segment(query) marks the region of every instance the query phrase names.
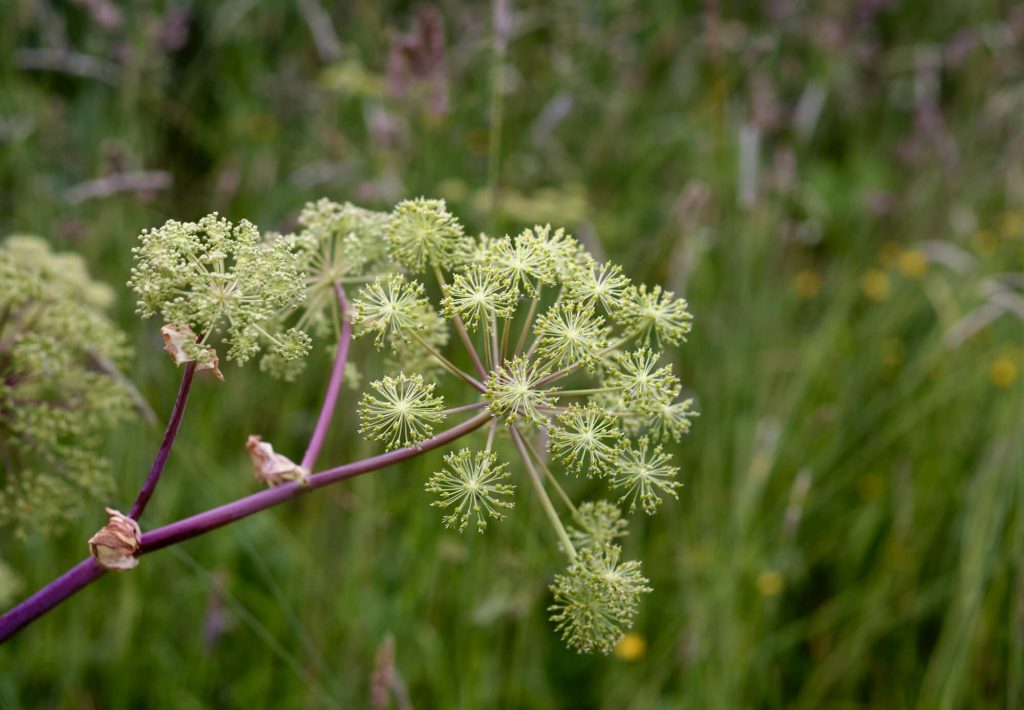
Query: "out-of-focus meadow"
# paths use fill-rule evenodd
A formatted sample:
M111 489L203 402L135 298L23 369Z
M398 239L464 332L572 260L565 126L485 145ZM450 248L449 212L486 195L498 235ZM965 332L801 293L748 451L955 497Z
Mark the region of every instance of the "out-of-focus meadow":
M610 657L582 657L564 649L546 618L547 585L561 565L539 508L529 504L482 537L444 532L422 486L440 453L344 484L145 559L135 572L101 580L0 649L0 707L368 707L375 674L395 670L416 707L1022 707L1024 696L1024 9L995 2L638 2L597 0L533 3L222 2L218 3L1 0L0 30L0 233L35 233L86 256L94 273L120 290L114 313L135 344L131 377L161 418L169 411L179 376L161 351L154 323L137 320L125 283L139 229L214 212L288 230L304 202L323 196L386 209L405 196L443 196L471 231L513 232L538 222L564 226L638 279L661 283L689 299L696 327L676 366L702 413L678 451L684 485L678 503L651 519L634 518L626 553L641 560L653 584L633 635ZM143 521L150 528L255 490L242 444L259 431L285 451L299 451L312 426L330 359L323 349L294 386L231 366L224 385L198 385L165 479ZM2 538L4 605L35 589L82 556L109 500L98 500L60 537ZM132 500L162 431L138 419L108 442L121 506ZM344 462L376 451L358 438L350 388L322 462ZM355 349L364 380L378 373L369 342ZM569 481L584 496L594 482Z

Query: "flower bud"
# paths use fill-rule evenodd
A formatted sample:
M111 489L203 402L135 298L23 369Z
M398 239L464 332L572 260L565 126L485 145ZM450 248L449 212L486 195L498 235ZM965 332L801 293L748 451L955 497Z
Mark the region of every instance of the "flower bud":
M136 521L111 508L105 508L109 518L107 525L90 538L89 543L92 556L104 569L119 571L133 569L138 563L137 554L141 546L141 531Z
M272 487L291 481L296 481L303 485L309 475L307 471L284 456L275 452L270 442L264 442L260 436L249 435L246 446L252 459L256 479L265 483Z

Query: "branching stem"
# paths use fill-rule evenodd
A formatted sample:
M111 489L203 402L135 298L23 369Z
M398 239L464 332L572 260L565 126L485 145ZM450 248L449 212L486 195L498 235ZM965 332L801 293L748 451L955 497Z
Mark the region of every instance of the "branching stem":
M455 407L444 410L439 413L442 416L448 416L453 414L481 409L487 406L487 402L477 402Z
M302 468L308 471L315 466L331 423L336 406L339 393L343 380L345 367L352 335L352 324L348 317L349 305L342 287L339 283L334 283L334 289L339 308L339 317L341 324L339 338L332 370L323 402L314 431L301 463Z
M158 483L164 469L181 424L191 388L197 363L194 361L186 363L179 389L165 433L150 471L129 511L129 517L136 520L140 518L146 507Z
M490 412L482 412L474 417L418 444L323 471L309 477L304 485L294 482L263 490L232 502L147 532L142 535L140 554L147 554L201 535L309 492L336 482L381 469L452 442L482 426L492 419ZM104 574L105 570L89 557L0 617L0 643Z
M451 373L462 379L479 391L486 392L486 388L483 384L461 369L452 363L417 333L413 330L412 335L420 344L429 353L446 369Z
M518 339L514 353L517 357L520 354L527 338L539 303L539 295L532 298L526 316L520 335Z

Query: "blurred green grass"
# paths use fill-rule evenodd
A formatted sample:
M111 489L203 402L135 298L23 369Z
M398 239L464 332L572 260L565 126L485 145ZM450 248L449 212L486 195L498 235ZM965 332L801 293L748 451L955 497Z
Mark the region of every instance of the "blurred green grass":
M103 579L0 649L0 707L366 706L377 649L393 633L397 668L419 707L1019 707L1024 701L1024 394L1021 320L1010 313L984 324L985 306L1015 296L1005 274L1024 270L1024 14L1003 2L698 4L565 1L541 7L495 5L443 2L443 72L424 42L410 56L403 96L388 73L390 48L412 25L416 7L398 3L328 6L339 44L315 42L302 3L145 4L120 7L121 25L105 22L99 1L73 5L3 0L0 44L0 233L35 232L87 255L95 273L116 286L127 280L131 245L140 228L217 211L270 228L288 228L303 203L323 195L380 207L419 193L446 197L471 230L512 231L538 220L561 224L644 280L661 282L687 296L697 321L677 367L703 415L678 451L684 483L680 502L653 519L634 519L627 553L642 560L654 586L637 627L647 649L639 659L577 657L563 648L545 619L546 586L559 563L539 512L529 501L481 538L444 533L421 487L439 453L351 482L146 559L134 573ZM254 490L242 446L247 433L263 433L284 451L299 451L312 427L329 360L324 352L300 383L288 387L230 368L227 384L197 388L166 478L142 523L151 527ZM0 554L30 592L79 559L100 519L88 516L60 539L0 540ZM115 313L137 345L133 378L159 413L168 412L176 385L151 324L137 321L127 290ZM130 500L159 441L160 430L131 422L109 446L122 499ZM74 187L132 169L167 171L174 187L73 202ZM341 463L373 451L356 436L350 392L321 461ZM105 80L72 75L74 52L101 59ZM57 70L33 70L24 49L61 49ZM509 44L503 63L496 61L495 26ZM367 344L360 342L355 360L372 375ZM438 80L448 93L447 110L437 102ZM585 498L590 482L569 482Z

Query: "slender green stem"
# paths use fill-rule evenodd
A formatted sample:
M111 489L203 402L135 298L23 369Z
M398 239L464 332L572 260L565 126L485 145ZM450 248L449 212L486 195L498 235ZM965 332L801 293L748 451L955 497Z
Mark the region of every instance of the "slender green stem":
M366 283L372 282L377 279L386 276L389 272L381 272L383 273L378 273L355 276L348 276L337 278L334 282L344 285Z
M488 370L493 371L495 364L495 354L491 346L492 340L490 333L490 323L489 319L483 318L481 326L485 360Z
M532 357L540 343L541 337L538 335L533 341L526 354L526 358ZM552 306L552 308L556 307L562 300L564 292L564 288L560 289Z
M535 383L535 386L542 386L557 380L571 373L583 365L582 360L575 363L553 373L542 378Z
M580 368L584 364L582 360L577 362L553 373L544 377L536 383L536 386L542 386L558 380ZM597 353L598 358L611 352L630 340L632 336L623 336L608 346Z
M490 428L488 435L486 445L486 449L489 453L492 449L498 426L498 420L494 419Z
M537 409L542 413L554 416L560 415L567 411L568 407L554 407L538 406Z
M598 353L598 357L605 355L615 350L633 338L633 335L624 335L603 349Z
M570 390L556 390L551 392L552 395L557 397L570 396L584 396L617 391L619 389L614 387L605 387L601 388L597 388Z
M547 478L553 485L563 502L571 512L576 521L580 521L579 512L556 478L537 451L528 437L523 437L524 442L532 455L536 463L542 470Z
M521 434L516 428L512 427L509 431L524 463L530 475L529 477L539 498L543 508L570 560L576 560L576 551L544 488L542 479L534 466Z
M476 402L443 410L439 414L442 416L448 416L453 414L481 409L487 406L487 402Z
M507 358L508 349L508 343L510 328L510 324L511 318L505 318L503 321L502 333L500 350L499 365L504 364Z
M490 321L490 329L491 343L493 356L492 367L498 367L501 363L501 353L499 349L498 338L498 330L495 317L492 314Z
M275 344L280 345L280 341L267 331L258 324L253 324L254 329L264 336L271 342Z
M514 353L518 356L522 350L529 333L539 302L539 294L532 298L526 316Z
M486 392L486 387L481 383L470 375L459 368L452 363L429 344L417 333L413 330L412 335L421 345L429 353L437 359L440 364L453 374L459 377L481 392Z

